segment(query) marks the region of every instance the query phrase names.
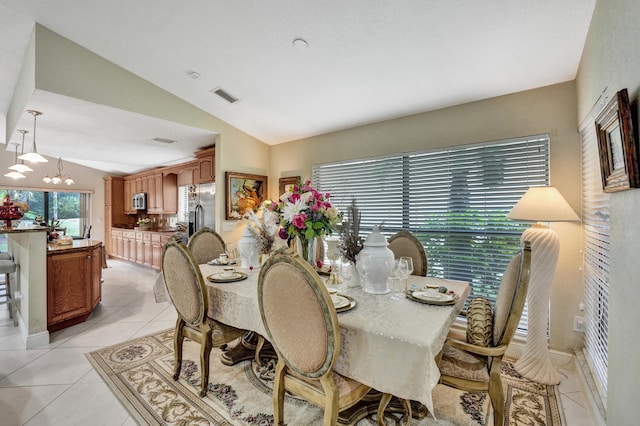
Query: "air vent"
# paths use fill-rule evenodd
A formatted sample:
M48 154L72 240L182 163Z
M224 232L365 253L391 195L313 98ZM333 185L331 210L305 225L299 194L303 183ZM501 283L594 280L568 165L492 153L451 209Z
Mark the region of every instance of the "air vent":
M176 143L177 141L175 140L163 138L157 137L153 139L153 140L157 142L168 144Z
M210 92L217 95L223 99L230 103L234 103L238 101L238 98L235 97L227 92L223 89L219 87L214 89L210 90Z

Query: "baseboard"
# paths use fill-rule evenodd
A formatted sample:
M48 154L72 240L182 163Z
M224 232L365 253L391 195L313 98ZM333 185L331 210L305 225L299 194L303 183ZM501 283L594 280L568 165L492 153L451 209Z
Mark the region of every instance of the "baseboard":
M510 343L505 356L509 358L519 359L524 352L526 340L519 336L515 336ZM574 354L549 349L549 353L552 364L557 367L563 367L574 362Z
M606 426L606 410L603 402L596 388L590 371L583 353L582 351L578 351L574 359L574 368L582 393L584 396L588 411L595 426Z
M25 349L32 349L48 345L50 342L50 336L48 330L42 332L30 334L27 329L21 316L18 313L18 323L22 339L25 345Z

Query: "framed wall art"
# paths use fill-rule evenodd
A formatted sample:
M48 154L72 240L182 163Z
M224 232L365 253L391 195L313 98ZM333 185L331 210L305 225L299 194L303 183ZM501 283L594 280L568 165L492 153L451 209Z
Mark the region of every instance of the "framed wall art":
M616 94L596 118L595 123L598 142L599 156L603 187L604 192L615 192L640 187L640 178L638 162L638 149L634 134L627 89L623 89Z
M267 176L247 174L227 171L225 175L226 184L225 188L226 192L226 219L230 220L237 219L242 219L247 212L251 210L255 212L267 197L268 184L268 180Z
M280 196L286 192L292 190L295 185L300 182L300 176L294 176L292 177L288 177L280 178L279 181L279 194Z

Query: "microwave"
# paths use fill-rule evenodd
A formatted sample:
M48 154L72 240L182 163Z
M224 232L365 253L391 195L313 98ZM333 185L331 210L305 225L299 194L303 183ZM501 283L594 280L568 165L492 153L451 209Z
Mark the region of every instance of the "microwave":
M146 210L147 208L147 194L145 193L137 193L132 195L132 206L134 210Z

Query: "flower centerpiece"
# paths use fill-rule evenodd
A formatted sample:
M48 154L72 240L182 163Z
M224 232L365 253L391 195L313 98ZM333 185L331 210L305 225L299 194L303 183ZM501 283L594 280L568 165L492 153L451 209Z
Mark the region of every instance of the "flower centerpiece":
M280 238L289 242L296 238L301 247L302 256L310 263L315 266L315 247L316 239L333 233L333 227L341 221L343 215L330 203L330 193L322 193L313 188L310 181L295 185L292 190L285 193L280 197L280 203L271 209L280 213L280 229L279 234Z

